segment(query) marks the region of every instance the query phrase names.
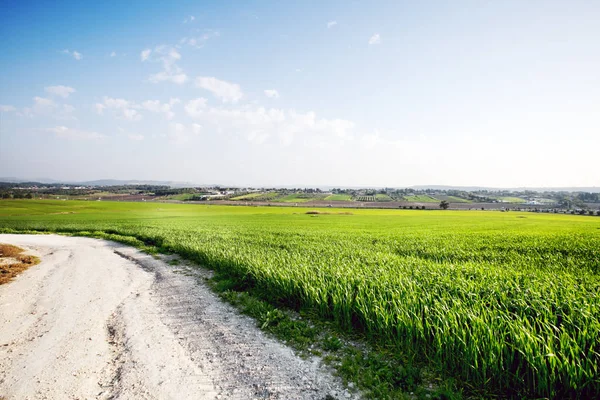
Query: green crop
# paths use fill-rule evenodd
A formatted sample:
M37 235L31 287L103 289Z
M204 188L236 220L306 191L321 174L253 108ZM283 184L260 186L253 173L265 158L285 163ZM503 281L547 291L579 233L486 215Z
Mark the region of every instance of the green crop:
M0 231L40 230L77 233L98 231L126 236L173 251L260 291L271 301L297 309L310 308L324 318L335 320L342 328L360 332L372 340L415 355L443 374L454 377L476 389L511 397L565 397L596 398L600 397L600 218L565 215L463 211L351 210L326 209L320 214L306 214L310 209L294 207L238 207L144 203L26 201L0 201Z

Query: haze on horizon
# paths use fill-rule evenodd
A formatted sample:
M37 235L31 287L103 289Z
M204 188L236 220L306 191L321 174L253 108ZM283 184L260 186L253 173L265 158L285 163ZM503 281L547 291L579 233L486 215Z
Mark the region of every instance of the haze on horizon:
M0 21L0 176L45 177L67 181L111 179L161 180L262 186L297 185L384 186L441 185L501 187L556 187L599 186L598 159L600 139L600 3L583 1L423 2L380 1L375 3L334 1L324 3L257 1L168 3L141 1L119 3L60 1L53 3L4 0Z

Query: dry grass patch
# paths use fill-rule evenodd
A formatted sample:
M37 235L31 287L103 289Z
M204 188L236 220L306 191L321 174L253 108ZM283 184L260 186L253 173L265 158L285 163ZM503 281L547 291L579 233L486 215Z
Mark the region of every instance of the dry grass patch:
M25 251L18 247L8 244L0 244L0 285L10 282L15 277L30 267L39 263L41 261L36 256L21 254Z

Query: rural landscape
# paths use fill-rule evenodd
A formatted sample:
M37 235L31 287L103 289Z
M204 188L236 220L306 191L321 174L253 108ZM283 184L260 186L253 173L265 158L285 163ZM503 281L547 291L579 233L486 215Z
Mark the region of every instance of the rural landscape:
M346 208L264 207L136 202L31 199L0 201L0 230L5 233L55 233L111 239L151 251L176 254L216 273L214 285L224 298L250 310L264 329L273 331L308 354L324 356L349 382L353 382L370 397L396 397L419 389L422 397L453 398L463 395L540 398L577 397L593 398L599 394L600 299L598 295L598 255L600 239L600 218L568 214L459 210L406 210ZM286 320L298 314L330 327L333 333L321 338L316 328L297 328ZM362 341L373 350L364 354L342 344L349 339ZM266 305L248 307L248 295ZM318 338L323 341L321 347L307 345Z
M460 188L445 187L431 188L332 188L328 189L316 188L248 188L212 186L207 187L179 184L175 187L150 182L143 184L127 181L117 182L105 181L70 184L30 182L0 182L0 199L39 199L105 201L128 201L228 205L259 205L370 208L437 209L499 210L504 211L510 210L595 215L600 211L600 188L580 188L575 190L567 188L557 188L553 190L524 189Z
M238 0L87 2L71 0L2 0L0 18L0 400L94 399L99 400L577 400L600 399L600 112L599 2L552 0L457 1L447 2L382 0L378 2Z

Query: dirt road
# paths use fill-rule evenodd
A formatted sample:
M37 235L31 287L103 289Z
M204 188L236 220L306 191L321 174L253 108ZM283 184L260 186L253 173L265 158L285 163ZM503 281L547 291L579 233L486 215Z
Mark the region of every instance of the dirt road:
M180 266L172 266L129 247L101 240L50 235L0 235L0 241L25 248L42 259L40 264L26 271L9 284L0 286L0 398L15 399L102 398L145 399L323 399L328 395L341 399L354 397L315 360L302 360L286 347L264 335L249 318L239 315L229 306L221 302L202 282L206 271Z

